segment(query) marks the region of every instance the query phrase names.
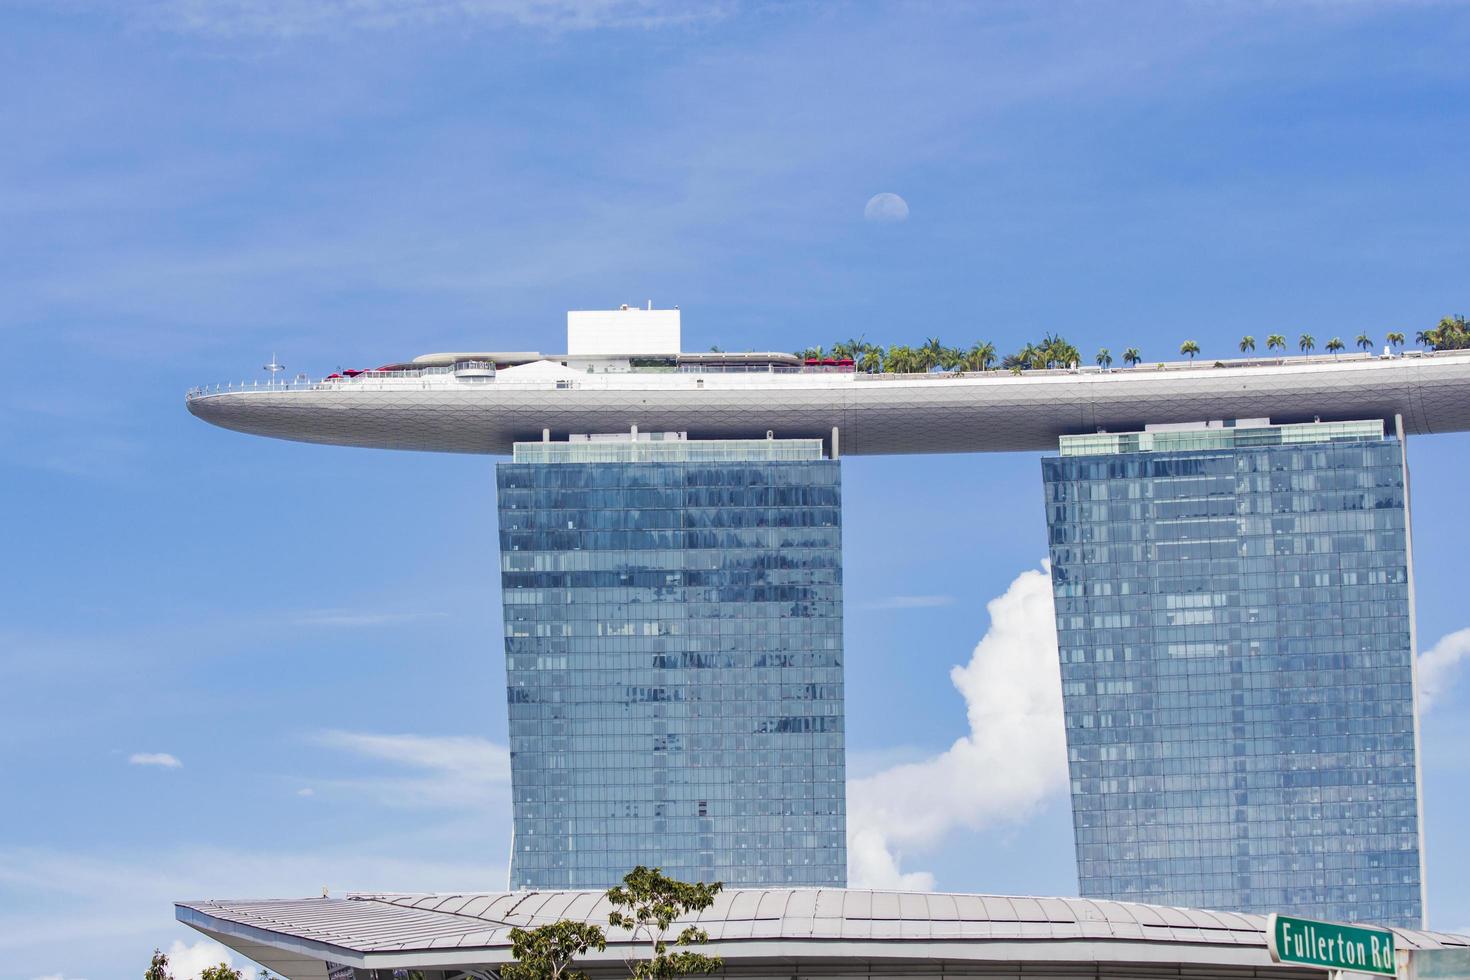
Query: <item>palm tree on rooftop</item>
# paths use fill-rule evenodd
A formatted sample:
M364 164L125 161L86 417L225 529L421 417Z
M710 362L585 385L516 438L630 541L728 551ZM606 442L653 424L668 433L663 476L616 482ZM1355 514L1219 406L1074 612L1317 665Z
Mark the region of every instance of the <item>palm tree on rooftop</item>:
M1286 350L1286 340L1284 335L1276 334L1270 334L1267 339L1267 344L1268 350L1275 349Z
M930 337L917 351L917 365L921 371L928 372L941 363L944 349L943 345L937 337Z
M1386 342L1392 347L1400 347L1404 345L1406 341L1405 335L1401 332L1390 332L1386 334Z
M1299 348L1304 353L1308 353L1315 348L1315 340L1312 335L1304 333L1299 337Z
M1192 362L1194 358L1200 351L1199 345L1193 340L1186 340L1180 347L1180 353L1188 356Z
M1427 331L1421 330L1416 333L1416 343L1422 347L1434 347L1437 343L1437 331L1433 329Z
M1242 337L1239 343L1239 348L1242 353L1249 351L1254 351L1256 346L1254 336L1247 335Z
M1095 359L1098 365L1105 369L1109 368L1114 361L1110 352L1107 348L1101 348L1098 352Z
M1365 333L1360 333L1355 340L1356 345L1362 350L1367 351L1371 349L1374 345L1373 339Z
M883 353L882 348L875 345L865 345L860 357L856 359L858 368L867 373L873 373L883 370Z
M1141 362L1141 355L1138 348L1134 347L1128 347L1123 354L1124 361L1131 366L1135 366Z
M1335 357L1338 353L1345 349L1345 345L1341 339L1337 337L1332 337L1325 346L1325 349Z
M978 342L970 348L966 355L966 366L967 370L983 371L988 370L994 363L996 359L996 349L993 343L987 341Z

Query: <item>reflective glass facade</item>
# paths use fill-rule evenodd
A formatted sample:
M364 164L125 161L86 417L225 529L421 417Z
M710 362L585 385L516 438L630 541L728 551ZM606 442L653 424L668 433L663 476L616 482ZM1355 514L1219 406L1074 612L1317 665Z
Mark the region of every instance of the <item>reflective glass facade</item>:
M1062 457L1043 460L1081 895L1228 910L1291 912L1321 918L1419 927L1421 890L1406 492L1401 444L1376 422L1349 428L1322 423L1314 442L1309 425L1210 431L1209 436L1124 434L1069 438ZM1174 441L1206 448L1148 450Z
M611 442L526 444L497 469L514 811L513 888L606 888L639 863L659 867L678 878L741 885L844 885L846 880L839 462L823 458L819 440L765 440L745 442Z

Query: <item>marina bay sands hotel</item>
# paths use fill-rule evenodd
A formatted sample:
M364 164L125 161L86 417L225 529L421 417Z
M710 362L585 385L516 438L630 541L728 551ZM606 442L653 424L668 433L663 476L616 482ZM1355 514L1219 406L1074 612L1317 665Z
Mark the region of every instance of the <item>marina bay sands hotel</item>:
M568 313L567 353L477 352L436 354L325 379L190 391L187 408L204 421L243 432L321 444L510 456L496 467L514 810L512 889L607 888L634 864L658 865L674 876L746 886L846 885L840 457L848 455L1041 451L1081 896L1226 910L1275 911L1418 928L1425 909L1415 676L1414 585L1405 438L1470 428L1470 352L1412 352L1050 370L865 374L843 361L811 361L780 353L682 353L678 310L626 309Z

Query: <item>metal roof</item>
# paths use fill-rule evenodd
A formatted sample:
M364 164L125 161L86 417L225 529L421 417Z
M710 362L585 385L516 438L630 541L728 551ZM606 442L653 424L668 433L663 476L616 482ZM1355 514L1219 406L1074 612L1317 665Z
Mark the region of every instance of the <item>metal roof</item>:
M1470 350L1409 357L1285 358L1276 363L1138 367L1104 373L1030 372L1017 376L1002 371L926 375L778 374L612 374L516 383L507 378L480 383L362 378L340 384L263 387L190 393L187 409L205 421L239 431L310 443L446 452L508 454L514 442L540 439L545 428L558 440L569 434L628 431L687 431L691 439L786 438L828 438L837 427L843 455L1055 450L1062 435L1138 429L1145 424L1267 417L1278 423L1402 418L1407 434L1470 430Z
M746 889L723 890L710 909L684 919L708 931L713 951L738 964L742 957L896 958L903 959L1074 961L1099 958L1267 967L1265 916L1086 899L832 889ZM253 959L265 947L362 966L420 966L435 963L497 963L509 960L510 928L534 926L568 918L605 925L611 908L603 893L594 891L527 891L479 893L355 894L342 898L252 901L211 900L178 903L178 919L224 941L249 943ZM1396 930L1402 949L1470 946L1470 938L1415 930ZM625 933L608 928L609 949L601 958L620 962Z

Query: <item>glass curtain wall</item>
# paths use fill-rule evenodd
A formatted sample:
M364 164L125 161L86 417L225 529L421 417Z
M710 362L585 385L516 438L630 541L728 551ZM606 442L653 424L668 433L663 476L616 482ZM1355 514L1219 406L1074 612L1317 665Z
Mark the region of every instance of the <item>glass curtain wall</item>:
M1422 915L1407 521L1402 445L1377 422L1264 428L1212 429L1190 449L1149 451L1142 435L1065 438L1063 456L1043 460L1080 887L1083 896L1419 927ZM1188 435L1171 435L1156 444L1188 444Z
M601 441L517 446L514 461L497 466L514 812L513 888L607 888L638 864L660 867L674 877L739 885L836 885L846 881L839 462L823 458L819 440L774 440L724 444L674 440L654 443Z

